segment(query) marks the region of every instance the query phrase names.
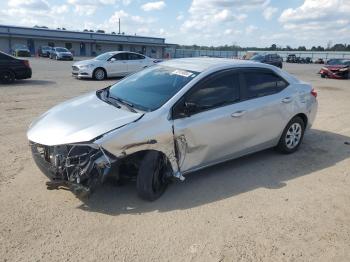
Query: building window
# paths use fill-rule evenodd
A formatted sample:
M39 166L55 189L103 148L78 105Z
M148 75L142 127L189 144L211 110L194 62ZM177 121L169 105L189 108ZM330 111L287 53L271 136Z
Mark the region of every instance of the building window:
M55 47L55 43L53 42L48 42L48 46L53 47Z
M72 43L65 43L65 47L69 50L73 49L72 48Z

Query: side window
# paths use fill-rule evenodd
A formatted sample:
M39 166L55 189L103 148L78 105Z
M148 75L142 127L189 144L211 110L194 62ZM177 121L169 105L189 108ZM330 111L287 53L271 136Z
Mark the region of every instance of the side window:
M244 76L246 85L246 91L245 89L246 98L250 99L264 96L271 95L277 93L281 91L288 86L288 83L283 79L272 72L264 71L251 71L249 72L244 72Z
M138 54L130 53L127 55L129 56L129 60L140 60L146 58L143 56Z
M126 53L119 53L113 56L113 58L115 58L117 60L128 60L128 54Z
M240 91L238 74L232 73L216 77L215 77L202 84L199 88L194 91L186 98L186 102L194 104L197 109L196 113L213 108L233 103L239 101L240 97Z

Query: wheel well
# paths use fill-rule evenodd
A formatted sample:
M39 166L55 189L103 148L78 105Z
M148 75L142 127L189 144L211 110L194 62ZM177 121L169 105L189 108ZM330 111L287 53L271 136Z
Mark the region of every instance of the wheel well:
M105 68L102 67L98 67L94 69L93 74L94 76L94 73L97 71L95 70L101 69L105 72L105 76L107 79L107 72Z
M306 115L304 113L300 113L295 116L293 117L300 117L303 121L306 129L308 123L308 119Z
M12 73L15 77L16 79L16 75L15 71L14 71L11 69L8 69L4 70L0 70L0 74L7 72L8 72Z
M171 169L171 165L170 162L168 158L163 152L155 150L143 150L136 152L126 156L118 161L118 173L122 175L126 175L132 177L137 175L137 172L141 162L147 153L152 151L156 151L165 157L168 165Z

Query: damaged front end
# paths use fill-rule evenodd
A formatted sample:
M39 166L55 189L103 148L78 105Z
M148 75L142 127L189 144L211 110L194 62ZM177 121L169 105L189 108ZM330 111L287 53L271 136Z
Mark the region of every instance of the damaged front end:
M79 197L87 197L96 187L96 186L102 183L111 169L112 165L116 160L116 157L111 154L98 145L92 143L82 144L73 144L50 146L41 145L36 143L30 142L31 151L35 162L39 168L50 180L47 184L49 189L56 189L64 187L68 188Z

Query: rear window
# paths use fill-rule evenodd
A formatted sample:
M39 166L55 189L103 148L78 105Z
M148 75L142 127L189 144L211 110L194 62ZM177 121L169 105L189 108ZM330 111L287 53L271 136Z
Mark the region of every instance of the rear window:
M244 76L246 85L246 91L245 89L246 97L249 99L261 97L274 94L279 92L288 86L288 83L283 79L274 73L269 71L257 71L253 70L251 71L244 72Z

